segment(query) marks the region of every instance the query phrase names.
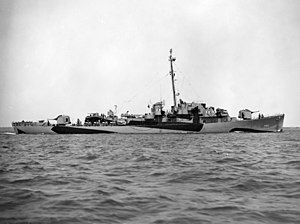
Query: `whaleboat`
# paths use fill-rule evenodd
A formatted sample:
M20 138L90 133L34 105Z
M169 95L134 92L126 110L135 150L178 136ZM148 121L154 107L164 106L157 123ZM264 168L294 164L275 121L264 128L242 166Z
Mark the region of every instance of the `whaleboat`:
M152 105L150 112L140 115L125 113L119 117L110 109L107 114L91 113L87 115L82 123L78 118L76 123L71 123L71 118L67 115L60 115L53 119L41 120L36 122L28 121L12 122L12 126L16 134L91 134L110 133L131 134L182 133L186 134L191 133L218 133L241 132L279 132L283 131L284 114L279 114L271 116L264 116L260 114L257 118L253 118L253 113L258 112L247 109L243 109L239 111L238 117L231 117L227 110L206 105L206 103L197 103L193 102L189 103L179 99L175 89L175 73L173 69L173 64L176 59L172 54L171 48L169 57L173 99L173 104L170 111L165 111L163 100Z

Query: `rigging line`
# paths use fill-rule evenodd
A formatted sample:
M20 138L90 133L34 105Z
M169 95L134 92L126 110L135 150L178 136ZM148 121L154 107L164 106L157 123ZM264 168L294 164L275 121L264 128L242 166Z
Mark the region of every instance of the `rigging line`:
M164 76L163 75L160 79L156 80L152 80L154 81L148 83L143 89L143 91L146 90L151 87L156 83L154 82L160 83L162 79L163 79L168 75L170 75L168 74ZM134 96L129 99L130 100L125 100L124 102L128 103L130 102L139 95L140 95L140 92L142 91L138 91L137 93L133 95Z
M166 73L168 74L162 76L161 78L157 80L158 79L154 79L152 82L148 82L143 89L143 91L144 91L148 89L154 85L156 81L158 83L159 83L169 75L169 73ZM132 95L134 96L128 99L129 100L124 100L122 104L118 109L120 111L125 108L124 104L126 104L131 103L136 97L141 95L141 91L137 91L136 94Z
M193 86L189 80L185 74L184 76L184 73L179 69L176 70L180 73L178 74L181 74L183 78L188 84L194 92L199 99L202 98L200 96ZM175 62L176 67L178 68L177 64Z

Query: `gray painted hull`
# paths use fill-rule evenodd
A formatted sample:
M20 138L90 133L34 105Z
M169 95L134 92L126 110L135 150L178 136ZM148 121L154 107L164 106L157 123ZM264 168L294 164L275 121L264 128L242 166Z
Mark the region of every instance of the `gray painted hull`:
M238 131L251 132L277 132L282 131L284 118L284 115L278 115L276 116L272 116L261 119L245 120L240 120L228 122L213 123L207 124L204 125L202 131L201 129L201 133L222 133Z
M151 128L147 127L126 125L124 126L65 126L61 127L57 126L13 126L15 133L20 134L93 134L108 133L131 134L172 134L205 133L225 133L237 131L250 132L277 132L282 131L284 118L284 115L278 115L274 116L266 117L262 119L244 120L240 120L224 122L214 123L204 123L201 127L199 131L191 131L171 129Z

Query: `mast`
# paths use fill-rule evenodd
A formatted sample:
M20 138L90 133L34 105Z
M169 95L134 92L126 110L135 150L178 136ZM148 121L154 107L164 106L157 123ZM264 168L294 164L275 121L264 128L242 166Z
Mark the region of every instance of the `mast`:
M174 111L176 111L176 100L175 85L174 80L175 74L173 70L173 61L177 60L176 59L175 57L172 57L172 49L170 49L170 57L169 55L170 67L171 68L170 72L172 83L173 98L174 106Z

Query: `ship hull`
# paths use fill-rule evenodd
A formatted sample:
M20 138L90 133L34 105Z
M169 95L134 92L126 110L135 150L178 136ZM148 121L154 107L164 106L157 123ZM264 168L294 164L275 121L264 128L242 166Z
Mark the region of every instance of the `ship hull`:
M226 133L238 131L247 132L277 132L282 131L283 123L284 119L284 115L279 115L275 116L266 117L261 119L245 120L240 120L224 122L213 123L195 124L181 124L159 125L152 126L146 125L135 125L113 126L13 126L16 134L21 134L107 134L111 133L128 134L178 134L201 133Z
M13 126L14 132L17 134L54 134L56 133L52 131L52 126Z
M278 116L273 116L262 118L263 119L243 120L231 121L227 122L213 123L205 124L202 130L201 129L201 133L222 133L239 131L244 132L278 132L282 131L284 118L284 115L276 115Z

